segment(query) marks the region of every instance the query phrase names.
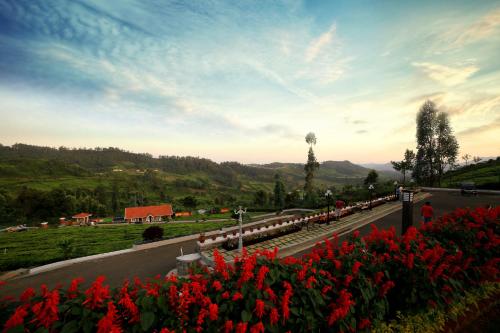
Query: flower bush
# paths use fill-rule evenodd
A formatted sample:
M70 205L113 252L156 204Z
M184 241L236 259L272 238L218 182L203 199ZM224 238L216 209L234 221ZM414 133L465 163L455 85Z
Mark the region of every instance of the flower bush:
M221 255L214 253L215 263L213 270L203 269L193 270L189 278L158 277L144 281L127 281L118 289L112 290L106 285L104 276L97 278L87 290L80 290L81 279L74 279L67 290L57 288L50 290L42 285L39 293L30 288L17 298L6 298L0 301L0 319L4 332L163 332L293 332L316 331L341 332L369 331L372 325L394 318L401 311L406 313L431 308L443 308L466 293L468 289L487 281L498 281L500 264L500 207L488 210L480 208L473 210L461 209L419 228L411 227L401 238L396 235L395 229L378 230L374 225L370 234L363 238L355 231L349 240L341 242L336 237L316 245L312 252L300 259L292 257L277 259L277 250L249 255L245 252L231 264L226 263Z

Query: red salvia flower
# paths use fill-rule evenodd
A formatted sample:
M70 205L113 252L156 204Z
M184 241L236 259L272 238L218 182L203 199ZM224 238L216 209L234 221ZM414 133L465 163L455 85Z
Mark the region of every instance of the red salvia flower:
M259 319L263 317L265 310L265 303L261 299L257 299L256 301L255 308L255 312L256 314Z
M358 261L355 261L354 265L353 263L352 271L352 273L355 277L358 274L359 270L362 265L362 263Z
M38 327L42 326L48 329L52 326L53 323L59 319L58 312L59 296L59 292L56 288L53 291L49 292L46 285L42 285L42 292L43 300L34 304L32 307L32 311L36 317L31 322L36 322Z
M379 295L382 297L384 297L390 289L392 289L395 285L395 283L394 282L389 280L390 281L385 282L382 286L379 292Z
M250 328L250 332L253 333L264 333L265 329L263 324L262 322L258 322L258 323L254 325Z
M83 278L79 277L74 279L73 279L68 289L67 294L68 299L73 299L77 297L79 292L78 290L79 284L81 284L84 280Z
M6 322L4 325L4 331L2 332L6 332L9 330L13 328L21 325L24 324L24 320L28 313L27 309L28 305L21 305L23 306L18 306L14 312Z
M125 309L127 314L128 314L129 318L128 322L132 324L133 323L139 322L140 319L139 310L137 306L132 300L127 292L123 293L122 297L118 303L121 306Z
M234 327L233 322L232 320L227 320L224 325L224 332L226 333L228 333L232 332Z
M171 330L167 328L162 328L160 332L161 333L175 333L175 330Z
M109 286L102 287L102 283L104 282L105 278L104 276L98 276L89 289L85 292L86 296L86 300L82 304L87 307L91 309L102 307L105 301L110 298Z
M257 289L261 290L262 289L264 280L266 275L269 271L269 268L266 266L264 265L260 267L257 275L256 284Z
M210 320L214 321L218 319L218 305L213 303L209 305L209 316Z
M229 291L224 291L226 292L222 293L221 297L224 299L229 299L230 295Z
M212 287L217 291L220 291L222 289L222 285L220 281L216 280L212 283Z
M28 302L31 298L35 296L35 292L33 288L28 288L21 294L20 299L20 301L24 303Z
M270 323L271 325L275 325L279 320L279 314L277 309L273 307L270 312L269 317Z
M232 298L233 301L237 301L243 299L243 295L239 292L235 292Z
M265 289L265 292L268 296L269 300L271 300L271 302L275 303L277 299L277 296L276 295L272 289L268 287L268 288Z
M118 318L114 304L110 301L109 303L108 301L108 310L106 315L100 319L97 325L98 331L97 329L97 333L119 333L123 332L118 322Z
M248 324L247 322L241 322L236 325L236 327L235 332L238 333L246 333Z
M215 249L213 253L213 255L215 266L215 272L221 274L224 279L224 280L228 280L229 278L228 266L225 261L223 256L219 253L217 249Z
M370 327L371 325L371 321L369 319L365 318L363 318L360 322L358 326L359 329L365 329Z

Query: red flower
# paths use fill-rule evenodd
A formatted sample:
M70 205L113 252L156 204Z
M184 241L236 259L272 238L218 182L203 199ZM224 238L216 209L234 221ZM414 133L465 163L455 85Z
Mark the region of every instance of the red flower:
M4 332L8 331L10 329L20 325L24 324L24 319L27 315L28 314L26 305L24 305L16 308L15 312L13 313L4 325Z
M222 285L220 281L216 280L212 283L212 287L217 291L218 291L222 289Z
M122 330L118 323L118 318L116 313L116 309L113 303L112 301L108 302L108 310L106 315L100 319L97 325L98 331L97 329L97 333L120 333L123 331Z
M246 333L247 329L247 327L248 323L246 322L241 322L236 325L236 333Z
M279 314L277 309L273 307L270 312L269 316L270 324L273 325L277 323L279 319Z
M359 270L362 265L362 263L361 262L355 261L355 263L353 265L352 269L352 273L355 277L359 271Z
M69 299L73 299L77 297L78 295L78 287L84 280L84 279L80 277L78 278L73 279L67 292L67 296Z
M20 297L20 301L24 303L29 301L34 295L35 297L35 292L33 288L27 288L22 294Z
M209 305L209 316L210 320L214 321L218 319L218 305L213 303Z
M344 282L344 284L347 288L349 286L353 279L353 276L349 275L346 275Z
M48 290L46 286L42 284L42 291L43 301L34 304L32 308L32 312L34 313L35 317L32 322L37 322L39 326L43 326L47 329L51 327L53 323L59 319L58 314L59 295L59 291L56 289L50 292Z
M232 298L233 301L237 301L238 300L243 299L243 295L239 292L235 292Z
M360 232L361 231L357 230L353 232L353 236L354 238L358 238L360 234Z
M384 273L379 271L380 272L375 273L375 275L374 280L375 284L379 284L384 276Z
M167 328L162 328L160 332L161 333L175 333L175 330L171 330Z
M370 327L371 323L372 322L368 319L367 318L363 318L360 322L358 326L359 329L364 329Z
M390 281L385 282L382 286L379 292L379 295L382 297L384 297L390 289L392 289L395 285L395 283L394 282L389 280Z
M102 287L102 283L104 282L105 278L104 276L98 276L89 289L85 292L86 296L86 300L82 304L90 309L94 309L103 306L105 300L110 298L109 286Z
M224 331L225 333L229 333L233 330L234 326L233 328L233 322L231 320L227 320L225 323L224 327Z
M262 322L258 322L258 323L251 327L250 330L251 333L264 333L265 329L263 324Z
M309 289L313 287L313 284L317 283L317 282L316 278L312 275L307 279L306 284L306 288Z
M263 300L257 299L256 301L255 308L255 312L258 318L260 319L264 315L265 309L265 304Z
M257 275L256 284L257 289L261 290L262 289L264 280L266 275L269 271L269 268L266 266L264 265L260 267L260 268Z
M276 302L277 298L274 292L271 288L270 289L269 287L265 289L265 292L268 296L269 300L270 300L274 303Z
M352 295L346 289L342 289L339 294L339 296L336 301L336 302L332 304L332 311L328 317L328 325L331 326L337 322L337 321L342 319L346 317L350 310L350 308L356 303L351 299Z
M136 305L132 300L127 292L125 292L120 300L118 304L122 306L126 311L129 317L130 318L128 322L132 324L137 322L140 320L139 311L138 307Z
M223 299L227 299L231 296L230 295L229 291L224 291L226 292L222 293L222 295L221 295Z

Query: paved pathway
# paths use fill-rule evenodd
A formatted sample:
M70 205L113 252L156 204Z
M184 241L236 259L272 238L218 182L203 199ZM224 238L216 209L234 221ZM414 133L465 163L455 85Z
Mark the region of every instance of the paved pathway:
M86 279L87 285L99 275L105 275L109 284L114 287L119 285L124 279L136 276L141 278L152 277L158 274L163 275L175 267L175 259L180 253L181 246L185 253L195 252L195 240L190 240L180 243L172 244L156 248L124 254L77 264L67 267L31 276L25 276L12 280L5 286L0 288L0 296L9 295L17 295L27 287L36 287L45 282L50 288L62 282L67 285L72 278L81 276ZM463 197L456 193L442 193L436 193L429 199L432 203L438 216L451 211L458 207L474 207L487 204L500 205L500 195L493 196ZM401 218L400 210L378 219L375 223L379 228L387 228L394 225L398 233L400 232ZM423 202L415 204L414 220L419 222L419 211ZM360 229L362 235L368 233L370 229L368 224ZM301 252L297 252L294 256L299 256L309 251L305 249ZM377 207L382 208L388 204Z

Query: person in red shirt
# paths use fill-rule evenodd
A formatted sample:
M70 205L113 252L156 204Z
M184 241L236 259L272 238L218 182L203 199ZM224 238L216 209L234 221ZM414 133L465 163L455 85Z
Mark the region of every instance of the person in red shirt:
M425 223L427 223L431 221L434 216L434 212L430 202L428 201L422 206L421 210L421 214Z
M335 215L337 222L340 219L341 211L344 207L345 204L343 200L337 199L335 205L336 209L335 210Z

